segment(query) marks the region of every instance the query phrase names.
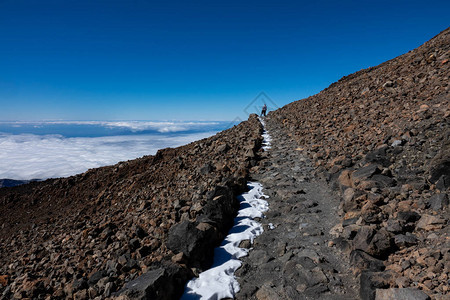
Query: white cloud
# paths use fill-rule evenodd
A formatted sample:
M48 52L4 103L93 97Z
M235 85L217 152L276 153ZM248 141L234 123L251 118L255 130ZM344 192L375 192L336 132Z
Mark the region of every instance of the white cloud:
M198 133L178 135L178 136L162 134L148 135L132 135L86 138L82 137L68 138L58 135L40 135L24 134L20 135L0 134L0 178L21 179L41 179L70 176L75 174L84 172L88 169L113 164L121 161L133 159L145 155L155 154L158 149L169 147L176 147L215 134L211 131ZM161 132L170 132L175 129L169 124L160 125Z
M149 130L153 130L162 133L168 133L193 130L201 130L207 127L216 127L227 123L225 122L220 122L206 121L202 122L196 121L39 121L35 122L0 122L0 124L6 124L12 127L19 127L22 125L30 125L36 128L48 125L96 125L109 128L125 128L135 132Z

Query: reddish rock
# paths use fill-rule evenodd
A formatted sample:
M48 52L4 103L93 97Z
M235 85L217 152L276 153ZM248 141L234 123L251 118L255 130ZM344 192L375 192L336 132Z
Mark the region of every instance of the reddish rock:
M8 285L9 277L8 275L0 275L0 283L2 286L6 286Z

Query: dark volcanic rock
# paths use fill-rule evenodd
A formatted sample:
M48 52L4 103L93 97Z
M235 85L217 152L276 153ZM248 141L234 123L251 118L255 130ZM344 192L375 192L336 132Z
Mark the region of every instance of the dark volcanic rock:
M446 194L436 194L432 196L429 201L429 204L432 209L436 211L439 211L448 207L449 203L448 195Z
M191 275L189 271L186 269L174 264L170 264L160 268L153 270L147 272L135 279L127 283L116 295L123 295L133 299L154 299L169 300L179 298L183 292L182 286Z
M194 264L194 266L204 268L208 266L212 262L213 254L213 246L219 241L218 236L216 233L217 229L206 223L200 223L207 226L202 226L193 222L185 221L172 227L169 232L169 236L167 244L167 247L176 253L184 253Z
M375 300L376 290L389 287L392 280L392 276L390 273L380 272L376 272L364 271L360 277L360 295L361 299L368 300Z
M376 271L383 271L385 267L382 260L380 260L371 256L363 251L359 250L353 250L350 255L350 261L353 267L359 270Z
M430 164L430 171L429 169L430 176L429 180L433 183L435 183L442 178L445 181L444 188L448 188L450 183L450 140L447 140L443 145L439 153L433 159ZM450 139L450 137L447 136L447 139Z

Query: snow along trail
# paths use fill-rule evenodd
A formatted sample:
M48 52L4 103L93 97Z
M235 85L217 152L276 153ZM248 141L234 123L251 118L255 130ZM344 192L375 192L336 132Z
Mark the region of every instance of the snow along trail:
M268 132L265 128L265 123L264 119L260 117L259 120L263 126L263 131L262 135L263 139L263 144L262 142L263 147L262 147L264 151L268 151L271 147L271 143L272 139Z
M221 245L214 250L214 261L212 267L204 272L200 273L199 277L188 282L184 294L181 299L214 299L233 298L235 294L239 291L239 284L235 278L234 273L242 264L239 258L247 255L250 249L240 248L239 245L243 240L250 240L253 244L253 239L264 231L261 224L252 219L254 218L263 218L263 212L268 209L268 202L263 199L269 197L262 193L262 184L255 182L248 182L249 191L239 196L240 208L233 227L229 232L228 236L224 240Z
M191 280L186 285L182 300L201 299L210 299L217 300L225 298L233 298L240 288L238 283L234 275L235 272L242 264L239 258L246 256L251 249L241 248L239 246L242 241L249 240L253 244L253 239L263 232L263 226L253 218L264 218L263 212L268 211L268 203L265 199L269 197L262 192L263 186L257 182L248 182L249 191L238 196L240 204L240 208L234 222L234 225L227 236L219 247L214 250L214 260L211 268L199 274L199 277ZM270 148L271 137L264 129L263 136L263 148L265 152ZM260 118L261 123L264 127L264 121Z

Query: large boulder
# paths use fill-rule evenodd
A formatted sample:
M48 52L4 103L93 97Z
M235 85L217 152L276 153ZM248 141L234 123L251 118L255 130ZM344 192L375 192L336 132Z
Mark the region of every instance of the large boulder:
M126 284L121 290L117 292L115 296L123 295L130 299L142 300L153 299L169 300L178 298L182 296L184 283L191 277L191 272L187 269L174 264L167 264L156 269L151 270L131 281Z
M374 226L362 226L359 230L355 237L353 241L353 245L355 250L361 250L375 257L379 258L383 258L390 253L393 249L393 235L382 227L378 232Z
M188 221L181 222L182 223L172 226L169 232L169 236L166 246L175 253L183 253L188 258L189 264L198 268L206 269L212 262L214 245L219 241L221 236L218 233L215 227L207 223L202 223L198 224Z

